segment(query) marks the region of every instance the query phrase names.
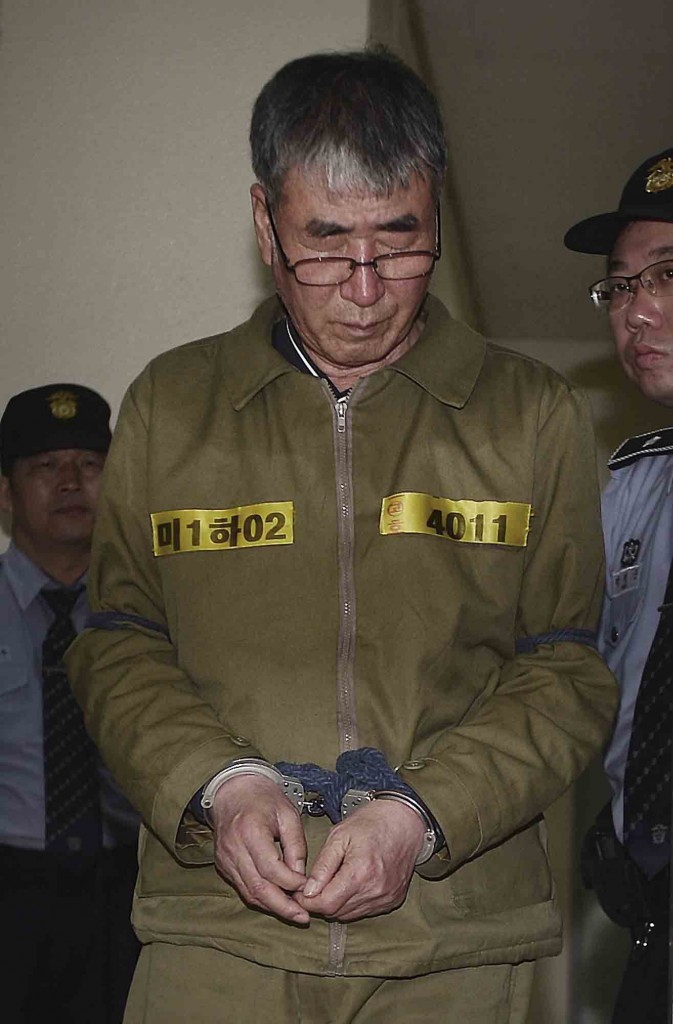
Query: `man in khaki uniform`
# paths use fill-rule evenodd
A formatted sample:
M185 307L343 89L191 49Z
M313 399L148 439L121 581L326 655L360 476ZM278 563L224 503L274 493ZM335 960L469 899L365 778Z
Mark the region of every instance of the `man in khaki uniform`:
M425 293L440 249L438 200L447 157L437 104L414 73L385 53L305 57L282 68L259 95L252 118L253 218L261 257L273 272L277 294L234 331L163 354L133 384L125 400L108 463L92 572L93 628L75 644L68 663L91 730L146 821L133 920L144 945L127 1012L129 1022L378 1021L525 1021L534 958L559 952L561 927L547 861L542 813L587 765L608 733L615 705L614 682L593 648L603 570L590 423L583 398L548 368L488 344Z

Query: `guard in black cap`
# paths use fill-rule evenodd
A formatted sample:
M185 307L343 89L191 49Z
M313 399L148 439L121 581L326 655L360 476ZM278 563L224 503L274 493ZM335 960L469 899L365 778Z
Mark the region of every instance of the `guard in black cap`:
M614 734L604 762L614 796L586 837L583 849L583 875L610 917L632 931L633 947L616 1001L612 1024L631 1024L636 1020L670 1024L671 1012L668 979L670 900L672 686L671 650L673 643L673 500L673 426L626 440L610 459L611 479L604 494L603 511L607 566L606 595L599 641L601 651L621 684L622 697ZM608 314L622 369L647 398L673 408L673 148L644 160L627 182L617 210L585 219L566 232L565 245L577 251L608 256L607 274L588 289L594 305Z
M25 391L11 398L0 421L0 508L11 515L11 543L0 559L0 690L10 695L0 702L0 762L3 766L0 799L0 869L3 924L11 937L2 959L10 983L2 1003L5 1018L27 1024L47 1019L75 1024L120 1024L138 946L127 918L136 874L137 815L102 768L69 685L62 657L71 640L84 628L88 616L87 573L100 484L110 439L108 403L93 390L74 383L56 383Z
M673 297L673 148L645 160L627 181L617 211L597 215L579 222L566 233L565 246L577 251L608 256L607 275L594 282L588 290L594 306L609 315L619 360L626 374L648 398L667 406L673 405L673 313L671 301Z
M99 394L79 384L56 383L21 392L10 399L0 422L0 506L12 516L12 538L15 545L52 577L67 585L73 583L88 565L101 473L110 441L110 406Z

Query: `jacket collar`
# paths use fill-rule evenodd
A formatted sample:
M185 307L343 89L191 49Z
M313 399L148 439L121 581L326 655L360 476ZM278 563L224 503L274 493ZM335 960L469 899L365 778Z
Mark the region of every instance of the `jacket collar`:
M466 403L477 381L485 357L486 343L481 336L465 325L453 319L439 300L428 294L424 309L427 319L420 337L415 346L395 363L386 368L401 374L413 381L442 403L460 408ZM283 315L283 308L275 296L260 305L249 320L221 338L219 358L224 385L235 409L239 410L267 385L284 374L298 372L271 346L271 333L274 322Z
M234 408L239 411L263 388L277 378L287 373L297 373L296 369L271 346L272 325L284 314L283 308L276 296L262 303L248 320L221 338L219 361L223 377L223 384L229 395Z
M461 322L454 320L440 301L432 295L427 295L424 309L427 319L423 331L415 346L388 368L405 376L416 383L440 402L459 408L465 405L477 381L484 361L486 345L483 337Z

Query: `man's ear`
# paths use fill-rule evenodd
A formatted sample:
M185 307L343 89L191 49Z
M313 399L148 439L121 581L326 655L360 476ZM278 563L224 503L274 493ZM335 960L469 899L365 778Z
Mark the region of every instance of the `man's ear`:
M274 244L273 235L268 213L266 197L263 188L258 182L251 186L250 192L254 224L258 246L262 260L267 266L271 266L273 262Z
M5 533L9 537L11 533L11 515L12 511L11 490L11 484L8 476L0 476L0 527Z
M0 478L0 512L11 516L12 510L12 503L11 486L9 477L2 475Z

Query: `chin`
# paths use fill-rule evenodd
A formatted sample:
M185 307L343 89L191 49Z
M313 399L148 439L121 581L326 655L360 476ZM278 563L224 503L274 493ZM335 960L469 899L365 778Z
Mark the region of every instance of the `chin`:
M655 379L640 379L636 378L635 382L646 399L667 407L673 407L673 380L669 381L662 381Z
M656 392L650 395L646 395L654 402L668 408L673 408L673 393L669 391L668 392L656 393Z
M55 543L68 546L68 545L79 548L90 545L92 536L93 526L93 521L66 524L62 524L60 528L52 530L52 537Z
M78 536L62 536L53 538L53 543L63 551L68 550L75 552L90 551L91 543L91 534Z

